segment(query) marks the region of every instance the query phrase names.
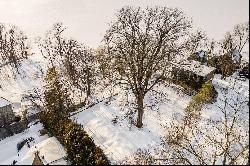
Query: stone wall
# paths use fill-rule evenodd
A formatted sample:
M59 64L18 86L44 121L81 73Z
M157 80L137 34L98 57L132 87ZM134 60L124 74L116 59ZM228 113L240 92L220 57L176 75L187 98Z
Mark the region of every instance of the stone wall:
M11 133L7 130L9 129L4 128L0 128L0 140L7 137L11 135Z
M26 129L28 128L28 121L24 120L22 120L22 121L11 124L9 130L10 128L11 133L16 134L20 133Z
M39 114L34 114L27 116L27 120L29 124L30 123L39 118L38 115Z
M28 124L33 121L37 119L38 117L38 115L36 114L32 114L34 115L29 116L25 119L20 120L22 121L16 122L15 122L9 125L5 125L4 127L0 127L0 140L13 135L13 134L17 134L22 132L23 131L28 128Z
M10 125L5 126L0 128L0 140L13 135L13 134L17 134L22 132L23 131L28 128L28 122L27 120L23 120L19 122L15 122Z
M14 122L15 117L14 113L12 109L12 106L10 105L5 106L0 108L0 127L4 126L5 125L12 124L10 123Z

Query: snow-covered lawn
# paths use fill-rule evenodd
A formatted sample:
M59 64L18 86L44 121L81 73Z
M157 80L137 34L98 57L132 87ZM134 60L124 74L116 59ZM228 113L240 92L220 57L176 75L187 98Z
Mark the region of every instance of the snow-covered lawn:
M23 140L29 138L29 137L33 137L35 139L29 144L32 146L48 138L48 135L40 136L39 130L40 130L43 128L41 124L39 122L38 124L30 126L31 127L27 129L21 133L15 135L4 139L0 141L0 165L10 165L15 160L16 160L18 165L19 163L19 162L25 155L30 149L26 144L18 153L17 148L17 144ZM30 163L28 164L33 164L31 163Z
M43 73L46 68L46 64L42 58L37 58L39 57L34 55L29 57L29 59L23 60L19 68L19 74L12 71L16 71L11 66L7 65L0 68L0 97L3 97L7 99L12 102L21 102L23 96L27 94L35 88L41 88L43 85Z
M103 102L98 104L93 107L83 111L73 116L76 121L84 126L84 128L88 133L94 140L96 144L100 146L111 161L112 163L116 163L120 162L125 159L126 156L129 156L136 152L137 148L146 149L153 146L158 146L161 140L160 138L164 135L164 126L172 119L174 114L178 113L182 113L184 109L190 100L190 96L188 96L181 94L178 95L174 90L168 87L164 89L169 99L166 103L160 106L159 110L155 111L151 110L146 110L144 114L143 122L144 124L143 128L139 129L134 126L131 126L128 120L123 118L126 112L120 110L118 104L122 99L121 94L113 101L109 105L105 105ZM117 116L118 118L119 116L117 124L113 124L112 120Z
M221 75L215 75L214 79L213 80L213 84L215 88L218 93L217 101L216 102L212 104L208 104L203 107L202 113L202 117L206 119L209 119L218 120L224 116L220 110L219 111L219 107L224 107L226 99L229 104L226 108L229 113L235 111L232 109L238 109L240 110L239 117L237 118L242 118L242 123L248 123L243 125L247 133L249 130L249 78L244 81L236 79L235 73L234 75L225 79L221 79Z
M167 87L162 90L168 95L168 99L165 103L160 105L159 110L155 111L150 110L146 110L144 114L143 121L144 124L142 129L139 129L134 126L131 126L128 120L123 118L125 115L125 111L122 111L118 104L123 98L121 92L114 101L107 105L103 102L79 113L71 117L79 123L83 125L88 134L94 139L95 143L101 147L112 163L119 163L128 158L125 158L134 154L138 148L143 149L151 149L156 146L160 147L161 138L166 132L164 126L170 123L173 119L178 118L178 114L183 115L183 111L189 102L191 97L176 91L173 88ZM221 79L219 75L216 75L213 82L218 93L218 98L223 99L228 98L228 100L234 99L238 96L240 101L244 100L249 101L248 93L249 89L248 80L244 81L237 80L233 77L230 77L225 80ZM218 109L218 105L224 104L219 99L216 103L205 105L201 113L203 120L209 119L218 120L224 116ZM245 115L248 114L248 108L247 103L244 103L240 108ZM225 97L222 92L227 86L229 90ZM116 117L118 117L118 123L114 125L112 121ZM234 88L232 83L232 82L237 81ZM202 125L202 121L199 123Z
M227 77L224 79L221 78L221 75L215 75L214 79L213 80L213 84L216 88L220 89L225 88L223 89L228 88L232 96L233 94L231 93L240 93L238 94L245 98L249 98L249 79L244 80L240 80L237 75L238 74L234 73L233 76Z
M71 117L84 126L84 128L94 140L96 144L100 146L113 164L122 162L126 157L134 154L139 148L144 149L152 149L152 147L160 146L161 139L165 134L165 126L172 122L175 119L184 114L184 109L190 101L191 97L184 94L172 87L166 87L159 90L165 93L168 99L163 104L161 103L158 110L145 109L143 120L143 128L139 129L129 123L129 119L125 117L128 110L127 108L120 105L125 100L123 91L116 90L118 94L115 99L108 104L102 102ZM37 56L35 56L30 59L23 62L20 72L22 74L17 76L15 80L9 77L13 77L12 73L9 68L1 68L0 75L3 76L0 82L1 87L0 90L0 97L4 97L12 102L17 102L17 111L22 109L18 104L19 101L23 107L26 103L20 99L35 88L41 88L43 85L43 76L40 69L46 71L45 62ZM47 135L43 136L39 136L39 130L43 128L39 122L37 125L33 126L21 133L0 141L0 164L10 164L16 159L18 164L26 163L31 161L31 155L34 151L34 147L30 149L25 145L20 152L17 152L17 143L29 137L34 137L34 142L30 145L37 145L37 147L47 146L50 141L48 140L40 144L39 143L49 138ZM219 75L215 75L213 82L218 93L219 98L225 98L222 93L225 89L229 89L226 97L232 101L238 99L241 101L249 101L249 80L243 81L236 79L235 75L222 80ZM218 106L223 104L220 100L212 104L208 104L204 106L201 115L205 119L210 119L218 120L223 116L218 110ZM245 116L245 117L249 119L248 111L249 107L245 102L240 108ZM101 95L93 96L97 98L102 98L110 95L104 91ZM152 101L149 95L145 100L145 105ZM111 121L118 117L116 125ZM234 89L231 84L235 83ZM60 149L58 153L63 153ZM52 141L55 145L59 145ZM46 149L42 152L46 153Z

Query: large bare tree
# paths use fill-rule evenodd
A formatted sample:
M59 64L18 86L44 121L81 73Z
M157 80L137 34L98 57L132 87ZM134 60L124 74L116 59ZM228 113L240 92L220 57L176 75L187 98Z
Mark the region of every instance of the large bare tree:
M70 39L71 40L64 40L63 51L63 55L62 60L64 68L65 73L68 79L71 83L70 85L72 85L79 89L80 89L81 93L85 91L86 97L84 102L85 104L89 102L89 98L91 95L93 84L95 83L94 79L95 75L95 61L93 53L93 51L82 44L74 40Z
M136 98L136 108L138 112L137 127L141 128L143 125L142 121L144 106L144 96L156 85L165 79L168 69L169 61L175 58L176 55L180 55L185 48L185 43L189 29L191 28L191 22L181 10L164 7L158 7L142 9L143 8L135 8L127 6L123 8L117 13L115 21L111 25L105 36L105 43L110 60L110 65L112 65L121 80L122 84L127 84L132 91Z

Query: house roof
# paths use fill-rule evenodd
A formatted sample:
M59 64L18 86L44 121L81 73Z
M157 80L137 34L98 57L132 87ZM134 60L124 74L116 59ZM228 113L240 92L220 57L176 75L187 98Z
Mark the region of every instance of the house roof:
M19 164L24 165L31 165L34 161L40 163L52 165L66 165L67 163L65 159L64 158L66 155L66 153L63 147L58 140L54 137L50 137L32 146L22 159L19 162ZM39 151L39 155L38 153Z
M0 107L3 107L8 105L11 104L10 102L2 97L0 97Z
M242 56L239 52L238 50L234 50L232 54L232 59L235 61L239 62L242 57Z
M216 68L207 66L206 65L202 65L200 62L192 60L185 60L185 61L178 63L173 63L171 64L179 68L186 70L186 71L190 71L196 74L197 75L201 76L205 76L215 70L216 70Z

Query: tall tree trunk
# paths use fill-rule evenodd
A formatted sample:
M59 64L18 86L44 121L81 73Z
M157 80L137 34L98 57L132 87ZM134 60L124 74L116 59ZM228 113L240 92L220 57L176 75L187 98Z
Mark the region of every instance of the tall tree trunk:
M87 98L90 96L91 92L91 85L90 72L88 66L87 69Z
M143 113L144 110L143 109L144 106L143 105L144 95L143 94L139 94L137 98L137 109L138 113L137 122L136 126L139 128L141 128L143 125L142 121Z

